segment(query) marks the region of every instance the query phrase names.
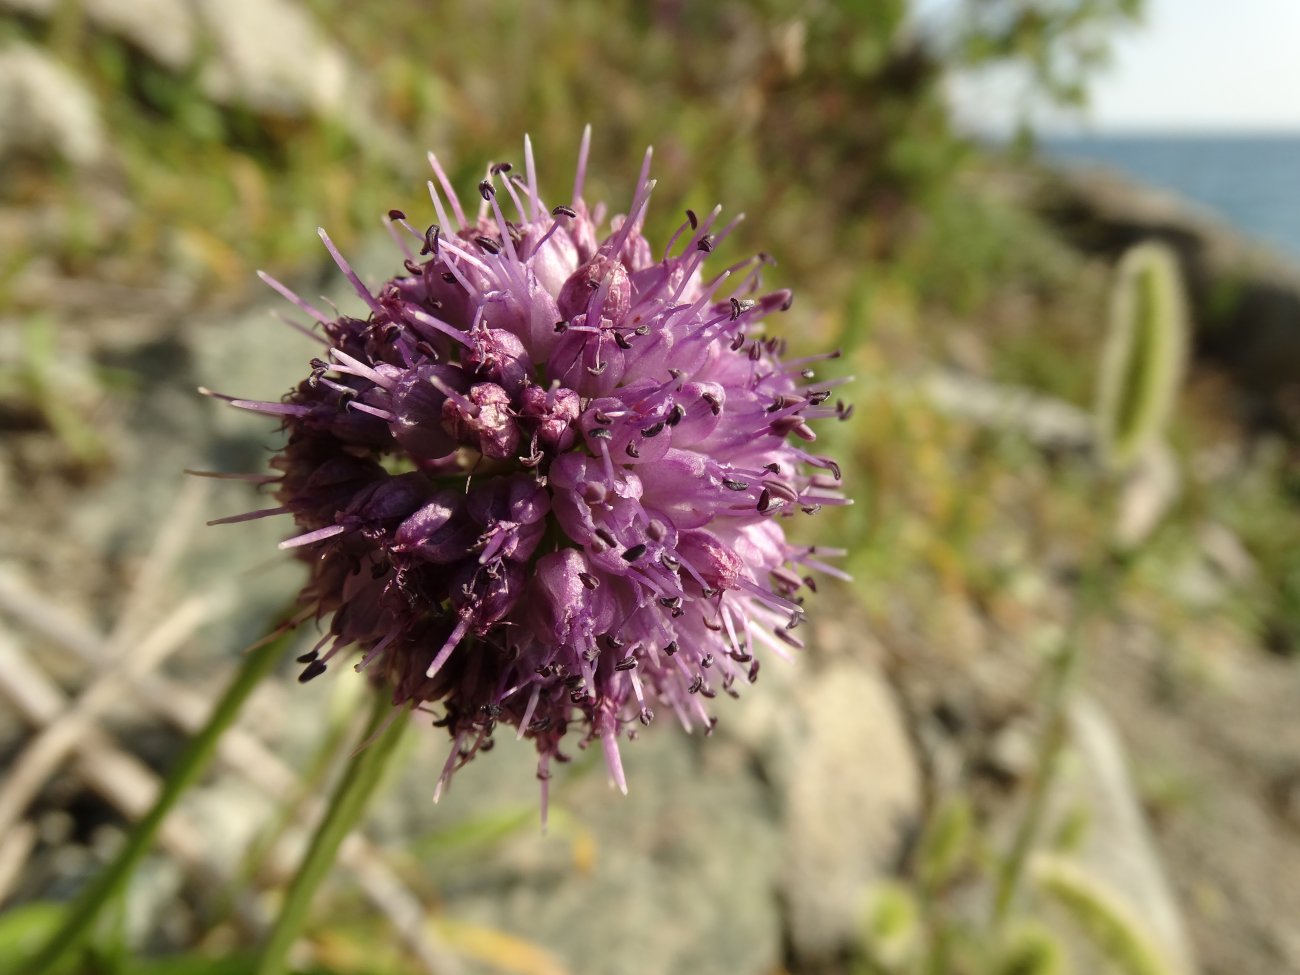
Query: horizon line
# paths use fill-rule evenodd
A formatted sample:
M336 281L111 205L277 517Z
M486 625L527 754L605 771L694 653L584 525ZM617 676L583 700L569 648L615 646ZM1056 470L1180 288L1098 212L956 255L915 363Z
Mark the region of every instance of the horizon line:
M1040 126L1036 134L1049 137L1133 136L1167 136L1194 137L1198 136L1219 137L1300 137L1300 124L1285 126L1252 126L1201 124L1172 124L1168 123L1136 124L1125 123L1117 125L1092 125L1080 127Z
M1041 140L1071 140L1140 138L1201 139L1300 139L1300 126L1273 128L1269 127L1193 126L1154 124L1148 126L1123 124L1119 125L1076 127L1044 126L1030 126L1032 137ZM967 129L964 134L971 137L1002 142L1014 139L1017 133L1014 129L988 127L981 129Z

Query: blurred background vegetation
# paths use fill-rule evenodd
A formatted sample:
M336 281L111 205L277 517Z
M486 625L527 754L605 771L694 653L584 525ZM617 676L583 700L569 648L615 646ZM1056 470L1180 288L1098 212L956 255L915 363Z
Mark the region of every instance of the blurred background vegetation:
M235 3L0 0L0 52L35 52L75 87L62 130L54 93L0 106L0 330L0 429L4 430L8 520L32 519L44 534L12 534L2 557L34 568L36 584L55 586L62 514L105 483L131 483L131 411L174 380L168 347L263 299L255 268L294 283L326 278L316 227L324 225L346 253L365 249L390 207L427 215L425 149L436 149L460 187L473 185L487 160L518 160L523 132L537 145L542 184L564 192L583 125L595 128L589 199L627 200L643 146L653 143L658 184L647 236L664 240L686 207L748 212L727 253L769 252L779 260L767 283L794 288L793 343L808 352L839 344L855 417L829 434L857 506L803 527L808 536L849 540L853 602L886 649L884 660L926 759L926 811L892 884L874 893L857 941L836 959L833 971L1050 973L1066 963L1042 917L1030 910L1009 927L977 922L969 891L1005 883L1010 841L998 817L1048 776L1053 699L1037 682L1071 639L1082 578L1102 591L1084 624L1119 645L1135 629L1160 645L1152 663L1165 704L1217 685L1223 642L1288 666L1300 644L1300 469L1294 440L1253 424L1229 375L1196 357L1161 440L1156 474L1117 471L1096 460L1090 419L1114 281L1108 261L1082 252L1034 206L1030 189L1043 178L1028 129L1008 146L989 147L957 131L945 94L954 73L997 67L1021 71L1037 99L1079 107L1115 33L1139 25L1142 0L963 0L925 17L904 0L659 0ZM1059 871L1042 882L1070 926L1093 931L1104 963L1129 972L1175 971L1146 956L1139 928ZM318 971L415 971L400 948L376 960L363 946L383 928L361 917L336 931L318 931ZM512 808L437 835L412 853L436 864L482 851L533 822ZM927 748L933 714L977 687L986 726L958 731L966 767L947 776ZM96 972L242 971L211 938L150 963L102 950ZM1142 808L1155 818L1189 804L1184 767L1152 760L1138 774ZM502 938L456 943L492 971L549 971L526 944ZM1032 715L1028 762L978 776L985 747L1024 715ZM76 590L93 614L107 612L116 578L112 554L90 549ZM155 354L125 362L103 352L127 328L148 336ZM20 922L41 927L52 891L34 889ZM236 372L206 380L251 392ZM981 659L1002 646L991 681ZM1141 714L1123 730L1141 736Z

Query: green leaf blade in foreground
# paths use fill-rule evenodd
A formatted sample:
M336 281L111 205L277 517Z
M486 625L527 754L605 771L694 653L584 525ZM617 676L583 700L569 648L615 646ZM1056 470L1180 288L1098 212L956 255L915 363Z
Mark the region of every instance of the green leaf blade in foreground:
M376 692L373 712L362 737L362 742L370 742L353 755L329 802L325 815L312 838L310 845L289 888L274 927L259 959L255 975L283 975L288 952L304 925L314 894L333 866L341 844L361 817L379 785L385 769L409 722L405 714L393 715L393 706L382 692Z
M214 756L221 736L237 717L248 697L281 658L282 638L249 651L224 694L214 707L207 724L191 739L180 756L150 811L132 828L123 847L111 863L95 877L71 906L63 923L36 953L17 967L14 975L41 975L55 969L58 962L86 941L100 912L127 882L137 865L150 848L161 824L183 794L205 772Z

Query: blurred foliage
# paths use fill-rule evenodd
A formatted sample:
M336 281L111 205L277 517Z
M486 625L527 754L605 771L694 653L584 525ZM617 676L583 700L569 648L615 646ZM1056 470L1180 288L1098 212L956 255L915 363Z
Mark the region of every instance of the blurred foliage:
M200 61L178 76L133 47L91 29L84 18L0 19L0 30L52 46L94 86L113 134L116 160L88 189L70 173L50 184L46 171L11 173L4 196L70 199L65 225L49 229L51 249L69 266L112 255L122 276L196 274L207 289L233 293L249 281L248 265L292 266L316 251L312 229L323 222L342 242L369 228L392 205L420 213L422 150L431 146L450 157L456 178L470 180L482 160L514 150L523 131L531 131L542 153L545 180L557 174L556 153L570 157L583 124L595 122L597 161L617 160L622 173L643 144L657 144L661 194L674 204L704 206L718 199L758 206L762 239L799 241L783 255L799 278L811 267L851 274L869 261L890 256L925 224L927 212L955 214L953 176L972 148L954 134L942 94L953 69L1009 63L1031 65L1055 97L1075 99L1116 18L1135 13L1135 0L1015 3L968 2L949 5L956 32L922 29L905 0L690 2L682 0L579 0L564 4L451 0L432 11L423 5L309 0L308 5L361 70L354 82L409 152L332 118L276 118L210 102L200 87ZM130 216L114 218L96 206L95 191L129 200ZM614 202L629 192L631 174L618 184L592 187ZM658 219L671 226L673 207L659 206Z
M957 60L974 67L1011 62L1023 67L1027 72L1030 92L1037 98L1066 105L1086 105L1088 80L1094 71L1108 63L1111 40L1115 29L1140 21L1146 5L1145 0L967 0L963 5L963 19Z
M1253 449L1237 476L1209 484L1199 502L1218 516L1237 535L1254 561L1252 577L1234 593L1231 609L1239 612L1264 646L1277 653L1289 656L1300 655L1300 515L1300 461L1291 448L1279 441L1266 441Z
M1171 975L1173 969L1161 960L1159 952L1152 947L1141 929L1141 920L1136 918L1121 899L1064 859L1041 854L1031 868L1036 883L1067 911L1072 920L1090 934L1090 940L1123 975Z
M107 449L94 423L94 414L105 398L104 380L113 381L113 374L91 370L60 355L56 325L47 315L35 315L22 324L17 353L11 360L0 359L0 415L6 414L9 426L47 428L67 453L72 465L78 468L94 468L107 459Z

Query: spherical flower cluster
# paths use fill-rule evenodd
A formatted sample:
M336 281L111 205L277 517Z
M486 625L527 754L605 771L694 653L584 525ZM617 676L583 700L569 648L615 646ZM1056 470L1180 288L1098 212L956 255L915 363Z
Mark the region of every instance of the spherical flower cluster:
M307 560L311 575L301 600L329 629L303 662L303 681L319 675L347 647L360 650L357 667L392 686L394 705L433 709L454 740L438 789L505 724L536 743L543 788L567 734L601 742L612 780L626 792L617 740L669 711L686 726L714 727L708 702L756 679L759 645L783 655L796 646L808 568L839 575L815 549L788 544L781 525L787 516L843 501L835 462L809 452L813 421L848 414L815 379L811 359L782 361L783 343L763 332L762 319L791 305L788 291L759 294L763 254L707 277L702 265L735 223L715 232L718 209L699 220L692 212L658 257L640 231L652 188L647 156L628 213L610 220L582 199L588 140L584 137L572 200L548 209L543 203L528 142L522 178L506 164L492 165L479 185L477 215L468 217L435 156L430 189L439 223L423 232L394 210L388 224L405 255L403 272L373 292L321 232L324 243L367 307L366 318L327 315L264 274L264 279L318 324L307 331L325 346L306 379L279 403L231 399L233 405L282 418L288 441L272 463L278 506L237 518L290 513L298 532L281 544Z

